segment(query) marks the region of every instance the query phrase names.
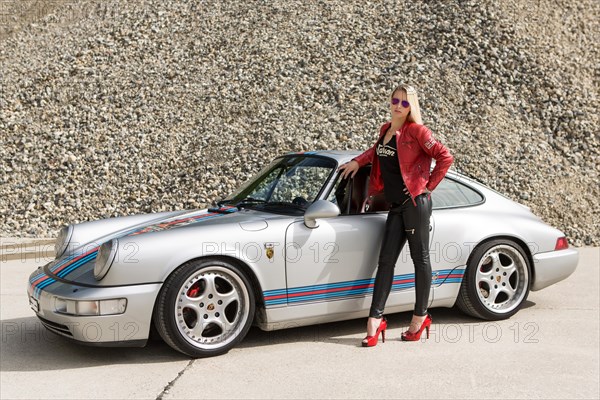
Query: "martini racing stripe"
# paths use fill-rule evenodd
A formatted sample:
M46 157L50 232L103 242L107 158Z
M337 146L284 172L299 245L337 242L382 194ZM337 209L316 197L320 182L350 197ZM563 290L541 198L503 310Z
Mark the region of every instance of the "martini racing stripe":
M461 283L465 273L465 269L447 269L445 270L440 270L434 271L434 276L432 279L432 285L439 285L447 283Z
M297 304L307 302L338 300L372 294L374 283L374 278L358 280L306 286L287 289L272 290L263 292L264 299L266 307L286 304ZM432 285L440 285L446 283L461 283L465 269L456 269L452 270L435 270L432 279ZM395 275L393 279L391 291L398 291L413 288L415 285L414 274Z
M68 274L86 263L96 259L98 251L94 251L93 253L89 254L85 257L72 264L67 268L66 268L58 273L57 276L63 278L68 275Z
M77 256L71 255L62 260L50 269L57 277L63 277L70 272L96 258L98 247L96 247L81 255ZM41 273L38 278L34 277L31 286L33 290L34 297L38 299L41 289L57 281L45 273Z
M149 232L155 232L191 224L203 220L217 217L238 211L237 207L231 206L223 206L211 212L201 214L186 218L177 217L173 220L168 220L154 224L148 226L127 231L118 237L127 237ZM98 246L91 249L85 253L77 256L72 254L59 261L50 268L51 273L61 278L66 278L68 275L82 266L92 261L96 258L100 247ZM46 273L41 273L30 279L30 284L34 297L38 299L42 289L57 281Z

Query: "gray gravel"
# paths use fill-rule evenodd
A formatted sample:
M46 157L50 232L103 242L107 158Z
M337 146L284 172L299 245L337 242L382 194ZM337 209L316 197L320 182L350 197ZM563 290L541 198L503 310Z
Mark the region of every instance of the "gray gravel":
M14 1L3 2L0 24L0 207L2 236L51 236L65 223L135 213L201 207L228 194L272 158L284 152L333 148L364 149L374 140L379 125L388 117L388 95L397 82L409 81L420 89L423 120L456 156L455 167L529 207L547 222L565 231L574 245L600 245L600 184L599 81L600 3L595 0L528 2L524 0L440 2L298 1L177 1Z

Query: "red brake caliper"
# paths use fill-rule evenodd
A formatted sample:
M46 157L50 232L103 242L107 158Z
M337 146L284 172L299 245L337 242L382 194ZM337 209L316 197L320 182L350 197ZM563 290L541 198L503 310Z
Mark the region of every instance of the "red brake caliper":
M197 297L200 291L200 285L197 283L196 283L189 289L187 294L189 298L190 297L193 298Z

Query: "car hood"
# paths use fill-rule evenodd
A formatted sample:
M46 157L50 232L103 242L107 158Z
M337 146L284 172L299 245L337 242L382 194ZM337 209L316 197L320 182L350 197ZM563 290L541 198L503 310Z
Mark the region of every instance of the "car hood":
M95 286L93 279L93 270L98 251L101 245L109 240L151 234L168 230L190 229L194 230L209 226L220 224L233 224L246 231L255 231L265 229L268 225L267 220L274 218L279 218L283 216L246 209L240 211L235 207L225 206L223 207L197 210L125 228L104 236L84 245L44 266L44 268L30 278L30 284L33 293L37 293L45 287L59 281L74 282L81 285L85 281L91 286Z

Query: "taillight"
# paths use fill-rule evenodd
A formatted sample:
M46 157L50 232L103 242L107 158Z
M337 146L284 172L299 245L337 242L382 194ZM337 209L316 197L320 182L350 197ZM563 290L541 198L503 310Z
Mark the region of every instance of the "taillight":
M567 249L568 247L568 242L566 237L561 237L559 238L558 238L556 243L555 250L560 250Z

